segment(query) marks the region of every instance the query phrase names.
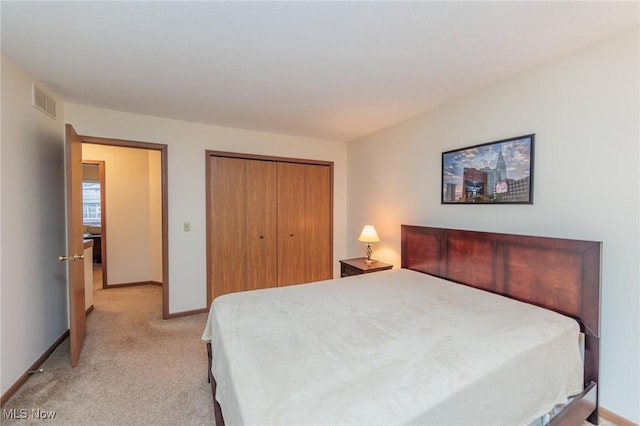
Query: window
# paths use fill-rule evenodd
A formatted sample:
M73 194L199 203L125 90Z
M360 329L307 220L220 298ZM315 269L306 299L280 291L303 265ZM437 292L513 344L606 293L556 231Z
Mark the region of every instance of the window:
M98 182L83 181L83 223L89 225L101 225L101 208L100 187L100 183Z

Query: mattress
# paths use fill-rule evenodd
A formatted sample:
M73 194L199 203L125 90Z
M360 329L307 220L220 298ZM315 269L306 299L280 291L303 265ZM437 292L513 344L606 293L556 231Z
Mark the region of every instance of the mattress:
M213 356L212 372L217 382L216 398L221 405L226 424L269 425L358 425L421 424L526 425L582 390L582 364L578 344L579 326L574 320L551 311L413 271L400 269L308 284L224 295L214 300L202 339L212 342Z

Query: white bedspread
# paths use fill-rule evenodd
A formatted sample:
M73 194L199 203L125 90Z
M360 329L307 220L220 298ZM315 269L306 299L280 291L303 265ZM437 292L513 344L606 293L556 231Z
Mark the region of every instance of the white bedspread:
M213 341L213 373L217 383L216 399L220 402L227 425L390 425L395 424L450 425L525 425L582 389L582 365L578 345L579 327L575 321L550 311L409 270L393 270L310 284L225 295L217 298L212 306L203 339Z

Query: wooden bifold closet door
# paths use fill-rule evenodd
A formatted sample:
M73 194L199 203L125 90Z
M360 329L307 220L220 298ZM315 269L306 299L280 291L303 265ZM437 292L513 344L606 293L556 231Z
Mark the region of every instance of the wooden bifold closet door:
M234 292L303 283L332 278L332 163L316 164L280 160L276 158L251 156L252 158L236 157L227 153L220 155L208 151L207 175L208 231L208 302L221 295Z
M255 160L245 160L245 167L246 185L245 189L246 199L246 207L245 218L246 222L245 241L245 251L246 283L244 289L249 290L272 287L276 286L277 249L276 168L276 164L272 162Z
M294 163L278 163L277 191L278 195L278 286L296 284L321 280L331 278L331 266L330 251L331 241L331 179L329 167Z

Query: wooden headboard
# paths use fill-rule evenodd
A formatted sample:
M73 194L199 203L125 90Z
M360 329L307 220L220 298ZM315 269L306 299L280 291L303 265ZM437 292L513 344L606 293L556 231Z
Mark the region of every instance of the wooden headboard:
M426 227L401 225L401 240L402 268L411 269L543 307L576 319L585 335L585 384L598 381L601 242L573 240Z

